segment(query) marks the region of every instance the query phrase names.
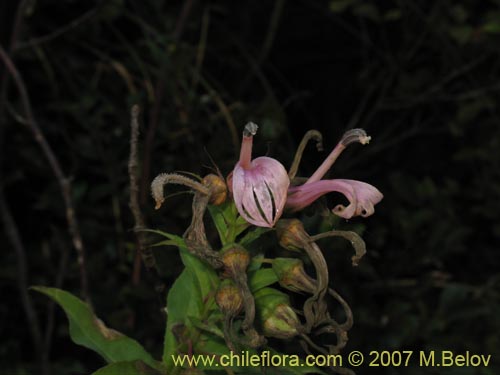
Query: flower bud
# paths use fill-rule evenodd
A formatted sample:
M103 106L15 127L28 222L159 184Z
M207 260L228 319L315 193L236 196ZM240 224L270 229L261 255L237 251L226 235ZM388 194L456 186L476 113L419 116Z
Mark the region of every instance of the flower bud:
M276 226L276 230L279 242L282 247L288 250L294 251L298 251L304 248L304 244L308 237L303 226L302 222L297 219L283 219L278 222Z
M230 244L227 248L223 249L221 253L222 260L224 267L225 272L234 279L237 276L246 273L247 268L250 262L250 256L247 250L241 246L236 244Z
M217 175L213 174L209 174L204 177L202 181L203 185L208 186L211 192L209 203L216 206L220 205L226 201L227 195L227 188L224 179Z
M306 273L303 266L303 262L299 259L291 258L275 258L272 263L272 267L278 278L279 284L284 288L296 292L300 292L315 293L315 280L308 275Z
M296 314L290 305L288 296L280 291L270 288L264 288L255 293L255 299L258 316L262 326L263 332L265 336L283 339L288 339L293 337L301 332L301 324Z
M224 315L235 316L241 312L243 308L243 299L240 291L233 281L229 279L225 279L220 284L215 296L215 300L220 309Z

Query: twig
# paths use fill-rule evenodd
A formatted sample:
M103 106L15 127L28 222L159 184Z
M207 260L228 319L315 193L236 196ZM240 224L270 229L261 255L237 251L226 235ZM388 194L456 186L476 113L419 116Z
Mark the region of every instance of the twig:
M166 67L162 66L162 73L155 88L154 95L154 104L151 111L149 125L147 129L143 153L143 165L141 177L141 183L139 192L140 194L140 203L144 205L149 194L149 187L148 189L150 178L152 151L157 130L159 125L161 105L165 89L165 75Z
M66 218L73 245L77 253L77 257L80 273L80 285L82 297L90 303L90 298L88 288L88 280L86 266L86 258L85 251L75 213L71 196L72 196L71 182L64 174L59 162L34 117L29 97L22 77L11 59L0 45L0 58L6 66L7 70L13 79L18 91L25 114L26 118L26 123L40 147L50 166L59 184L65 205L66 211Z
M134 232L135 232L138 246L138 253L140 253L145 265L148 269L155 268L156 263L151 250L147 251L146 249L143 230L145 229L144 219L140 207L138 197L139 191L139 187L137 179L138 161L137 149L139 132L139 123L138 118L140 109L138 105L133 105L131 112L131 127L130 150L128 168L130 187L130 201L129 206L132 212L135 221Z
M8 48L9 53L15 48L22 25L23 16L25 8L29 0L23 0L19 5L16 12L15 19ZM0 73L0 79L1 83L0 92L0 119L3 115L4 105L6 102L5 98L7 93L8 81L9 75L3 69Z
M3 191L3 186L0 186L0 213L5 229L8 238L16 254L17 264L17 283L23 308L27 318L29 327L35 348L35 351L39 358L43 375L48 373L48 363L47 352L44 348L39 321L30 297L28 293L28 288L27 273L28 275L26 252L22 240L9 208L6 203Z
M50 375L50 364L48 360L50 350L50 346L44 345L39 321L37 316L28 291L28 263L24 246L22 242L20 234L4 196L3 185L3 153L0 153L0 216L5 228L6 234L16 254L17 268L16 277L21 303L25 313L34 346L35 355L37 356L41 374L46 375ZM10 75L7 70L1 69L0 74L0 150L3 150L4 142L4 110L7 103L7 93ZM8 50L10 52L15 48L22 25L25 8L30 1L24 0L19 3L16 12L15 19L11 34Z
M233 117L229 108L224 101L217 91L202 77L200 77L200 83L212 98L219 109L225 120L228 126L230 132L231 138L236 156L239 152L239 137Z
M152 249L146 246L144 235L145 223L139 201L139 185L137 180L138 170L138 153L139 121L138 119L140 110L138 105L134 105L131 110L131 127L130 150L128 168L130 187L130 201L129 206L134 217L135 224L134 229L137 245L137 251L145 266L154 278L156 292L160 293L164 290L164 286L160 279L157 270L157 264ZM133 281L135 285L139 282L140 272L140 267L135 263L134 268Z
M95 8L88 11L68 24L64 26L49 33L49 34L31 39L24 43L20 43L14 47L15 50L27 48L34 47L40 44L47 42L56 38L62 35L68 31L79 26L83 23L89 19L97 12L97 8Z
M180 14L175 27L173 35L174 40L178 41L182 35L187 20L190 14L195 1L196 0L186 0Z
M208 31L210 22L210 8L207 4L204 9L202 17L201 25L200 38L197 49L194 71L192 81L192 90L194 91L198 83L201 69L205 55L206 48L208 35Z
M258 62L259 66L267 57L272 47L274 41L281 17L285 3L285 0L277 0L274 6L265 40L259 56Z
M165 60L160 68L161 72L154 90L154 105L151 113L149 125L147 130L145 144L143 154L143 165L141 178L140 195L140 203L145 205L149 189L147 188L150 179L151 161L151 155L155 137L159 124L161 105L165 89L166 74L168 65L167 60ZM178 43L184 31L186 22L192 10L195 0L186 0L182 8L173 33L173 38Z
M57 274L55 278L55 287L61 289L67 269L67 265L69 257L69 253L66 245L58 232L55 232L54 235L56 238L56 242L59 246L61 252L61 256L59 260L59 265L57 270ZM55 316L54 312L56 304L53 300L50 300L47 309L47 317L45 333L44 344L47 353L50 353L50 348L52 344L52 340L54 328Z
M274 103L279 104L279 102L271 84L263 72L258 62L251 53L247 51L240 41L229 32L230 39L237 48L241 54L243 58L247 60L251 71L255 76L262 86L266 93L272 101ZM238 90L240 97L246 89L250 80L251 76L250 71L248 76L241 80L242 82Z

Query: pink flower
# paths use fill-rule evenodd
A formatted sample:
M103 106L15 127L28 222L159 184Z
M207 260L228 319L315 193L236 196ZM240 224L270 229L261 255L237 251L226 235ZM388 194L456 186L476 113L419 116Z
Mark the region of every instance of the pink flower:
M268 157L261 157L251 160L253 134L254 136L257 132L258 126L250 122L245 126L240 154L240 159L233 170L232 179L232 191L234 199L238 212L246 221L257 226L266 227L272 227L281 216L286 202L288 189L290 182L286 171L282 164L276 160Z
M344 149L350 144L354 142L358 142L362 144L367 144L370 140L365 131L361 129L352 129L344 134L341 140L330 154L316 171L303 185L297 186L293 186L288 189L288 197L286 203L286 208L292 211L297 211L302 209L309 205L324 194L331 192L339 192L345 195L349 202L347 207L339 203L332 211L335 214L346 219L359 215L366 217L374 213L374 206L382 200L383 196L381 192L373 186L364 182L353 180L344 179L320 180L330 168Z

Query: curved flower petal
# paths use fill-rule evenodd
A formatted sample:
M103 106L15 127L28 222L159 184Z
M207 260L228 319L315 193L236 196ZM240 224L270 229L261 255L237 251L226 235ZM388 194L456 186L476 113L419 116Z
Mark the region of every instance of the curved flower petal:
M249 168L243 168L240 163L235 166L232 177L232 188L234 200L239 213L248 222L255 225L265 227L272 227L281 216L286 202L289 183L288 175L283 165L276 160L268 157L259 157L250 162Z
M348 219L354 216L360 215L364 217L371 216L374 212L374 205L380 202L383 197L382 193L376 188L369 184L360 181L344 179L335 179L331 180L322 180L298 186L290 187L288 191L289 194L286 203L286 208L295 211L303 209L320 197L329 192L339 192L345 195L350 203L347 207L340 204L335 207L332 212L341 217Z

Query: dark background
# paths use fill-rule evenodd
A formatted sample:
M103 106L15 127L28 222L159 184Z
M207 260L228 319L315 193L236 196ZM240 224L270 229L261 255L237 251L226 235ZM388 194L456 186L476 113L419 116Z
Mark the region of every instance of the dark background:
M350 267L350 249L321 242L331 268L331 282L349 302L356 318L346 350L449 350L494 355L489 368L456 368L439 371L419 368L366 370L362 373L401 374L497 374L500 370L500 220L500 95L500 1L386 1L362 0L192 1L75 1L1 1L0 6L0 42L22 76L36 121L72 186L71 196L87 257L90 296L97 314L111 326L136 338L159 358L165 322L151 280L135 256L134 221L128 207L129 114L132 103L141 105L141 204L148 226L182 234L189 222L191 196L183 194L168 199L163 210L154 212L147 185L158 172L183 171L206 175L213 161L227 175L236 161L242 126L250 119L261 126L254 147L254 155L269 154L289 166L302 135L311 128L323 131L326 152L319 154L313 146L308 146L299 174L306 176L312 173L347 128L362 127L373 137L370 146L351 146L332 169L331 176L360 179L378 187L385 196L370 219L334 220L335 227L356 229L366 241L369 252L357 268ZM89 373L104 365L98 356L71 343L64 314L43 297L25 289L31 285L59 286L81 296L77 258L67 227L64 202L52 169L30 129L18 89L0 63L0 179L2 219L0 277L0 374L40 374L40 352L33 343L33 326L38 326L53 374ZM181 262L173 249L162 249L157 253L163 279L169 286L181 270ZM331 208L339 198L334 195L326 200ZM305 217L312 222L318 213L308 212ZM36 314L29 323L26 311Z

